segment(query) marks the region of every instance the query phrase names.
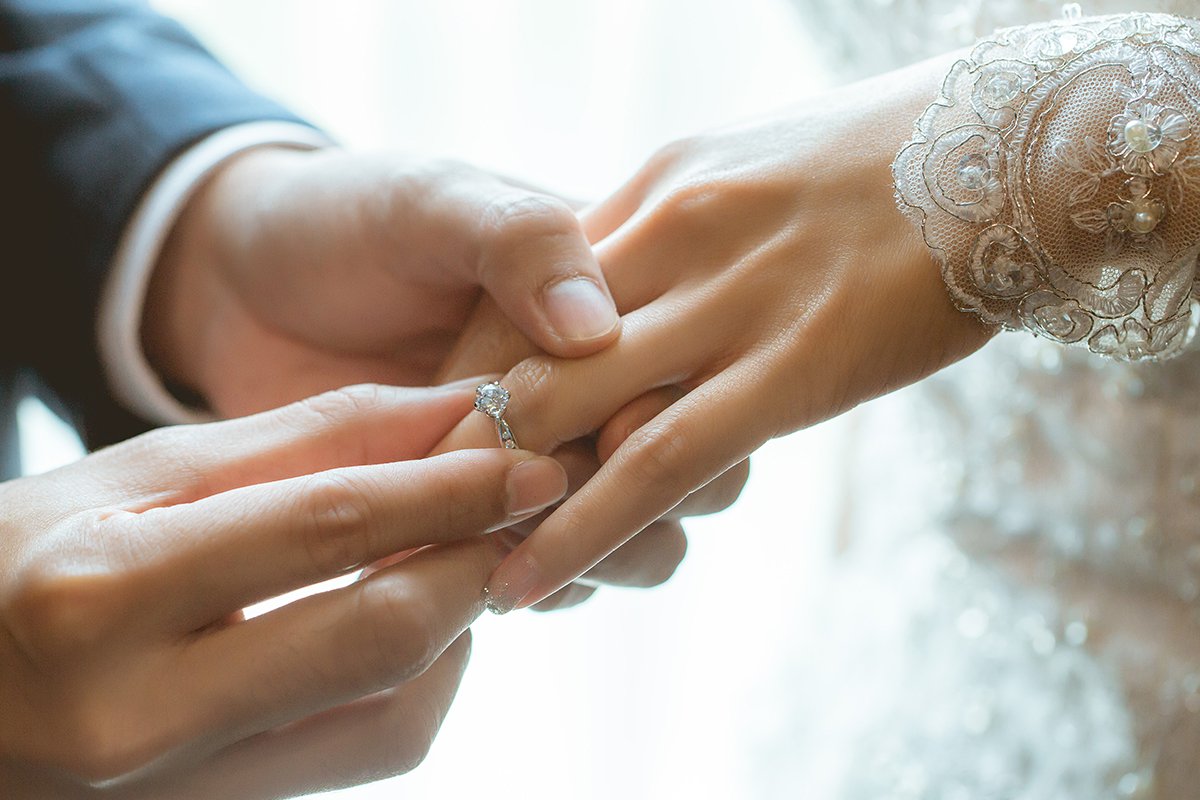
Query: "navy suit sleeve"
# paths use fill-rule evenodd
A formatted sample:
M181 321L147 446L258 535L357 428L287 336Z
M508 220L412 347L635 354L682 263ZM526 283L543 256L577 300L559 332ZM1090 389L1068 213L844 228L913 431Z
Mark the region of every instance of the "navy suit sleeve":
M64 403L89 445L103 444L133 433L142 425L119 410L104 385L95 340L95 320L101 284L125 224L152 180L176 155L206 135L235 124L261 120L299 121L287 110L249 90L211 56L184 28L136 0L0 0L0 367L33 369Z

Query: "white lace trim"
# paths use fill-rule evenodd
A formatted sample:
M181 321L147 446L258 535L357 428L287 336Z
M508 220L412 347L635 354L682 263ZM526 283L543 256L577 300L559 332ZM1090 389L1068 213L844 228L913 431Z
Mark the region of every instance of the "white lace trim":
M1200 315L1196 277L1200 234L1200 22L1162 14L1135 13L1009 28L976 44L969 57L954 63L939 96L916 123L913 140L902 149L893 167L900 207L916 221L940 263L954 302L985 320L1127 361L1164 359L1180 353L1193 338Z

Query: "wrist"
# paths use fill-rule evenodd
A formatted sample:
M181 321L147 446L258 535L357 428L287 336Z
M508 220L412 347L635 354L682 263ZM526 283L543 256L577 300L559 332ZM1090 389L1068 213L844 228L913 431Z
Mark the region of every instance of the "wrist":
M978 314L962 308L955 301L944 278L942 265L926 241L922 229L906 218L897 205L893 166L899 153L911 138L916 121L940 93L945 76L954 64L969 53L966 49L932 58L895 73L893 77L898 100L894 107L896 117L888 121L885 151L880 154L881 180L886 188L889 219L902 230L899 241L900 260L915 270L914 279L923 287L922 296L928 299L924 306L930 309L929 324L941 331L942 348L930 372L959 360L980 348L1001 330L1000 326L985 321Z
M141 320L141 343L148 362L164 382L188 394L205 398L218 354L231 352L227 339L246 326L233 323L239 307L236 291L227 278L247 257L248 242L255 227L254 213L262 187L269 186L279 163L301 153L285 147L262 146L234 155L212 172L194 192L173 225L151 274Z
M856 294L880 298L879 320L892 319L899 308L904 319L898 328L889 323L879 332L882 337L899 339L902 356L901 383L916 380L975 352L1001 329L985 322L976 314L961 310L955 303L944 280L940 264L920 231L897 207L892 171L893 162L912 134L914 123L937 95L947 70L964 54L956 51L865 81L839 94L846 108L841 117L852 121L853 129L840 132L839 140L847 145L835 158L858 166L843 173L852 176L846 207L860 209L854 216L866 223L860 235L867 239L856 252L879 254L875 265L854 264L849 267L863 279ZM891 347L879 351L896 353Z

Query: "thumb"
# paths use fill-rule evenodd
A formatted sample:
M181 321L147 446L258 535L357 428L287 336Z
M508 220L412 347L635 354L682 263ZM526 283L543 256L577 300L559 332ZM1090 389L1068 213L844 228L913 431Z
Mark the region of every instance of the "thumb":
M620 318L600 267L577 216L563 200L547 195L510 187L481 200L475 230L477 246L476 279L501 310L524 335L545 352L560 357L579 357L595 353L613 342L619 334Z

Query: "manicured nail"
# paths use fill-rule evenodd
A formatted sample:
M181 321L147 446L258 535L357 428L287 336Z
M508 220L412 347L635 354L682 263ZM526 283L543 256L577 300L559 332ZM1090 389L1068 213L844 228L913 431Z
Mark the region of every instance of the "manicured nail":
M529 518L562 498L567 492L567 476L562 466L552 458L539 456L519 463L510 469L507 478L507 519L491 530L498 530Z
M532 592L538 581L538 571L532 560L526 555L515 553L499 566L484 592L485 607L493 613L499 615L507 614L519 606Z
M547 316L551 324L562 338L577 341L584 341L598 338L612 331L620 321L612 300L592 280L581 278L572 278L553 284L544 291L544 305Z

